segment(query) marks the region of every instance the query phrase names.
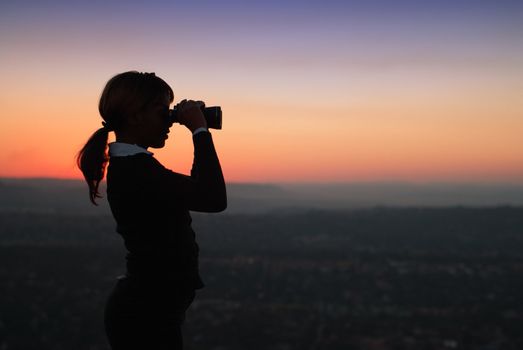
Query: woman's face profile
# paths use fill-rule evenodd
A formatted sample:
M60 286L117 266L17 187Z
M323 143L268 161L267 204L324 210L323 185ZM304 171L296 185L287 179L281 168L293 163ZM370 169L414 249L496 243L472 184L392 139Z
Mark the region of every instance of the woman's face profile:
M134 125L138 137L137 144L145 148L149 147L156 148L161 148L165 146L165 141L168 137L169 130L173 123L169 119L169 113L170 99L168 94L161 96L144 110L139 117L140 122Z

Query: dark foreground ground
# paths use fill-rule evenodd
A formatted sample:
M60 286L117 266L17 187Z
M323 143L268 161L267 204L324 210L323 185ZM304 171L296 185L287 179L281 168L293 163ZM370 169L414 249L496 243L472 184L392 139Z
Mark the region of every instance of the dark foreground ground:
M201 272L206 284L188 313L184 331L187 349L197 350L318 349L523 349L523 208L457 208L407 209L380 208L350 211L312 211L251 215L193 215L201 251ZM116 277L123 272L125 254L111 217L0 212L0 349L55 349L109 349L103 331L103 305Z

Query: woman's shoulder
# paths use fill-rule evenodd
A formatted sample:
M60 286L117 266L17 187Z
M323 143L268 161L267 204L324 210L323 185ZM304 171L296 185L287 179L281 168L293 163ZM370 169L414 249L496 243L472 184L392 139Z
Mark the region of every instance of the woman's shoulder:
M119 178L123 177L129 179L139 177L147 177L159 172L163 172L163 167L158 160L151 156L144 153L125 156L114 156L110 157L107 169L107 174L108 182L110 178Z
M138 154L123 156L111 156L109 159L109 167L114 166L120 167L129 166L135 166L139 164L141 166L146 165L152 166L156 166L161 165L158 160L151 155L144 153L136 153Z

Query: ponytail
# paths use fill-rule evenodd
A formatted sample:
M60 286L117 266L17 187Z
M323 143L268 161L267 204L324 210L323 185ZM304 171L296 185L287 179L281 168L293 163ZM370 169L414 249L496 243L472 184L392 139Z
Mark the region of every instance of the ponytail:
M80 168L89 187L89 196L90 200L94 205L98 205L95 200L98 198L102 198L98 190L99 184L104 177L105 169L108 159L106 151L107 146L109 129L104 126L93 133L81 150L78 153L76 159L77 166Z

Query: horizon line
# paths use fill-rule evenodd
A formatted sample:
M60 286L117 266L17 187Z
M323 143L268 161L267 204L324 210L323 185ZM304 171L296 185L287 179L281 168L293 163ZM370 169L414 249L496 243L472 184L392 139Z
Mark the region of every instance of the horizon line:
M390 180L384 179L382 180L335 180L327 181L323 180L317 181L308 180L304 181L290 181L286 180L278 181L225 181L229 184L240 185L285 185L289 186L296 185L357 185L367 184L370 185L374 184L385 185L416 185L420 186L427 185L459 185L482 186L497 186L501 185L508 186L523 186L523 180L520 182L514 181L490 180L474 181L452 180L403 180L399 179ZM70 177L38 176L0 176L0 180L49 180L72 181L86 181L82 178ZM100 183L106 182L105 177Z

